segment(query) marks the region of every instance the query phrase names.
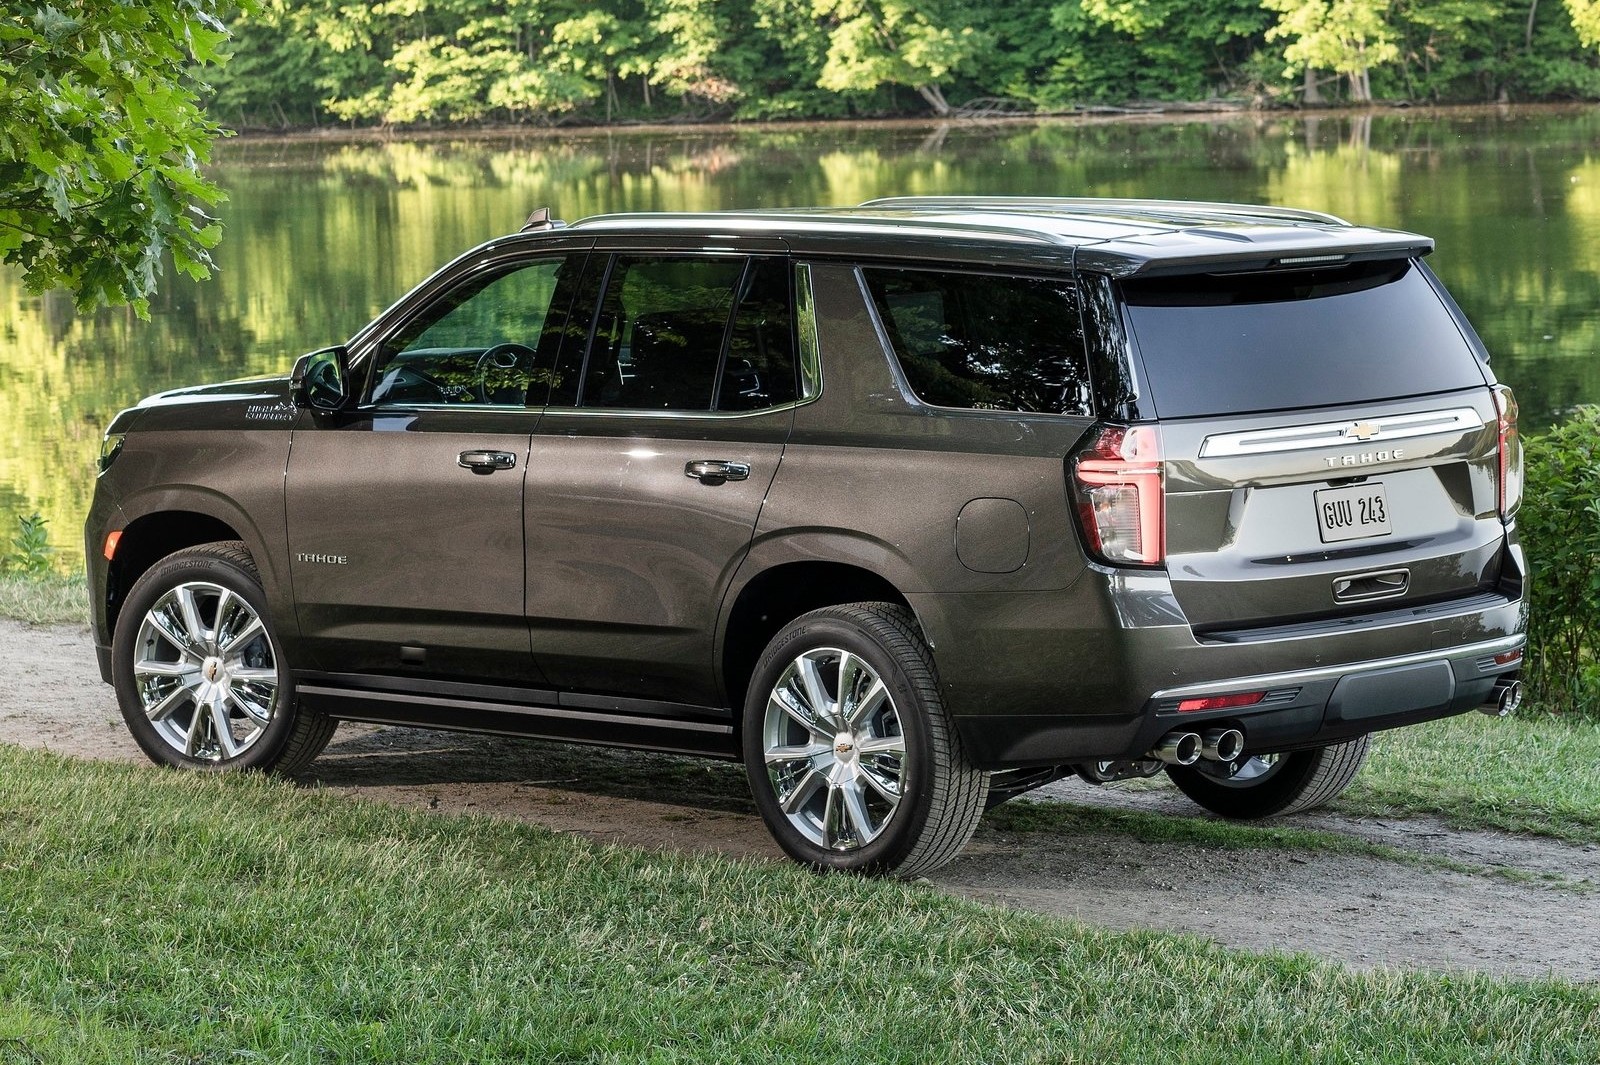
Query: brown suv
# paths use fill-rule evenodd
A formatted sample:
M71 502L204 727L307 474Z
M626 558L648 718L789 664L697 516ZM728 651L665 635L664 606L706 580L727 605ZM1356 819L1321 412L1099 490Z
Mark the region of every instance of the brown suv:
M950 860L991 804L1073 771L1095 783L1164 771L1201 805L1236 818L1294 812L1338 795L1362 764L1370 732L1481 708L1505 712L1518 700L1526 568L1513 530L1522 474L1514 401L1490 373L1480 340L1423 261L1432 241L1299 210L1141 201L904 199L834 210L597 217L569 226L542 219L453 261L342 345L302 357L291 376L167 392L119 415L108 431L87 535L100 664L141 747L164 764L300 769L345 719L534 736L744 759L758 806L785 851L815 866L910 874Z

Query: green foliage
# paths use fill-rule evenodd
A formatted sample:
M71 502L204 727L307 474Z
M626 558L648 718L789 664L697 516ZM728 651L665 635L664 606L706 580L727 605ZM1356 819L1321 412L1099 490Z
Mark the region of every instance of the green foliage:
M55 549L51 544L46 528L46 519L38 513L18 517L18 530L11 540L12 552L0 557L0 569L32 576L37 576L49 573L53 570L55 561Z
M110 302L129 302L144 317L166 253L180 270L196 278L207 276L220 228L203 209L220 201L222 193L201 173L211 140L221 131L201 111L193 71L222 61L228 34L216 16L215 0L81 0L58 7L28 0L0 15L0 260L20 267L31 291L68 286L84 308Z
M938 115L951 111L940 84L958 72L989 44L988 36L975 28L959 4L911 0L816 0L813 11L830 26L830 46L818 83L822 88L838 91L870 91L887 84L912 87Z
M1565 5L1570 13L1573 26L1579 39L1586 47L1593 48L1600 47L1600 0L1565 0Z
M953 114L972 101L1000 98L1047 110L1140 100L1293 97L1300 74L1325 87L1320 97L1336 104L1380 97L1435 101L1557 97L1600 98L1600 0L1567 0L1567 6L1526 0L994 0L511 0L389 0L360 6L341 0L263 0L264 8L238 17L235 61L214 77L217 113L253 125L319 124L326 115L356 123L427 125L455 123L738 119L922 112Z
M1600 406L1580 407L1571 418L1543 434L1527 439L1527 492L1517 523L1532 569L1527 676L1534 700L1547 709L1559 712L1584 712L1600 718L1600 659L1596 658L1600 633Z
M1263 0L1265 6L1280 15L1278 22L1265 32L1266 41L1286 40L1283 54L1289 74L1324 68L1348 76L1352 101L1371 101L1369 69L1387 64L1400 57L1397 35L1389 20L1391 0Z

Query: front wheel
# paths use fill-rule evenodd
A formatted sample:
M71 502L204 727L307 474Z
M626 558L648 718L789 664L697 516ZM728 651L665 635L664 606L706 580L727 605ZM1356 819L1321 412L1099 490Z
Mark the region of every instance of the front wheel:
M291 676L270 620L255 563L241 542L222 542L181 550L157 562L134 584L118 616L113 639L113 677L121 711L137 744L158 764L194 768L296 771L314 758L330 740L337 722L298 707Z
M774 637L756 665L742 719L745 763L757 806L776 841L794 859L815 868L908 877L930 871L954 859L971 836L984 809L990 774L971 767L943 706L931 654L910 612L887 603L859 603L819 609L794 620Z
M1365 735L1347 742L1304 751L1250 756L1237 764L1205 761L1187 767L1169 766L1167 772L1173 783L1197 804L1221 816L1233 819L1250 820L1295 813L1322 806L1342 793L1354 779L1366 759L1371 739Z

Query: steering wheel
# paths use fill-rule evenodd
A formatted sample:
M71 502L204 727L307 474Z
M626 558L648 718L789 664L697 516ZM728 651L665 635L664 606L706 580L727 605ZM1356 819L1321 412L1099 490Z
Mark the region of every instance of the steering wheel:
M514 369L521 363L531 368L537 357L537 352L526 345L514 342L504 342L490 346L478 357L473 376L473 389L479 401L486 404L490 403L491 392L489 378L490 372L496 370L505 371ZM523 397L525 401L527 384L523 382Z

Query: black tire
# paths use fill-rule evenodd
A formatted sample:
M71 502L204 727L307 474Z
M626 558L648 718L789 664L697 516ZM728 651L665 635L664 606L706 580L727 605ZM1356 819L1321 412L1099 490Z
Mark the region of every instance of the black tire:
M795 619L775 635L755 666L743 714L743 755L756 804L776 841L793 859L816 869L908 877L934 870L955 858L972 835L984 809L990 774L972 767L943 706L931 654L911 613L901 606L884 603L855 603L819 609ZM825 689L824 713L811 717L801 660ZM768 769L768 751L816 750L815 756L788 758ZM778 791L789 782L788 799L811 796L790 813L784 810ZM824 772L842 776L837 786L826 776L804 793L806 783ZM858 718L858 723L828 734L843 718ZM848 676L850 692L839 694Z
M151 760L161 765L208 770L251 769L289 774L302 769L324 749L338 725L334 719L298 707L291 673L275 633L256 567L243 542L230 541L202 545L175 552L156 563L135 583L121 609L112 638L113 679L121 711L136 742Z
M1263 757L1246 758L1235 777L1221 776L1222 763L1198 763L1190 767L1169 766L1167 772L1174 784L1196 803L1214 813L1230 819L1253 820L1296 813L1322 806L1342 793L1354 779L1367 758L1371 737L1364 735L1353 740L1320 748L1277 755L1270 763Z

